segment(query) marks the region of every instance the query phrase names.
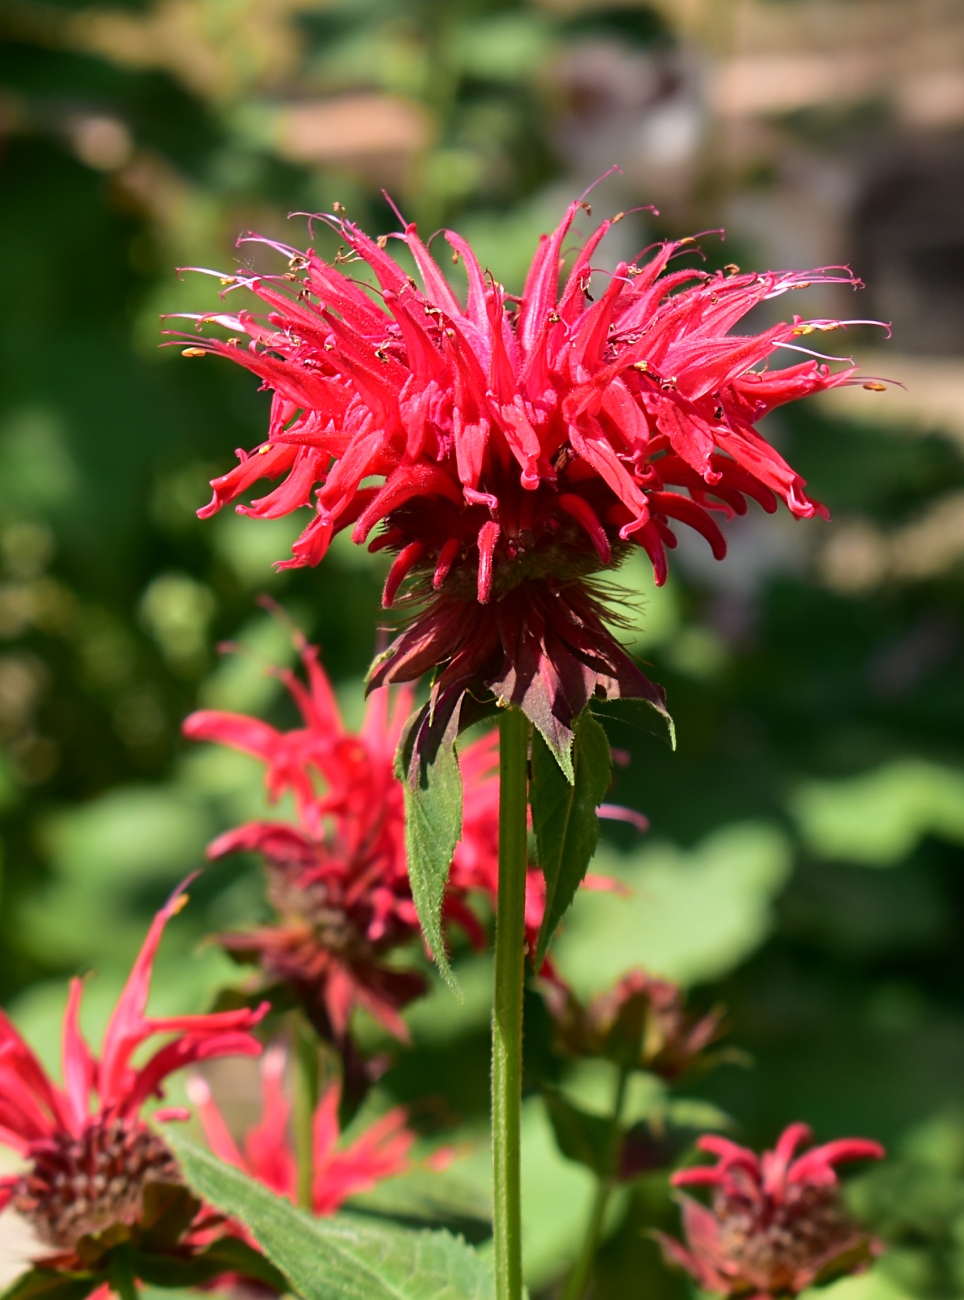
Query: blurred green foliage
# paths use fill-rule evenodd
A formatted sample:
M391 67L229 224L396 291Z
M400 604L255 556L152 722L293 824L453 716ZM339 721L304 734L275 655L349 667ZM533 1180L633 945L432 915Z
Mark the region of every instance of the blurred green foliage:
M354 717L379 615L380 562L340 543L318 571L273 573L297 526L224 516L199 524L207 479L260 439L268 404L234 368L158 350L158 314L215 303L206 281L175 278L176 264L234 266L233 237L250 226L289 239L285 213L343 204L373 229L392 228L381 185L426 229L453 221L511 287L574 182L557 126L567 107L553 70L562 51L602 33L641 46L673 37L649 8L556 7L514 0L163 0L100 8L7 0L0 32L0 289L5 307L0 369L0 792L3 858L0 904L0 997L50 1058L66 974L92 969L87 1024L97 1030L152 911L178 878L200 865L209 837L264 807L258 767L230 753L188 750L177 737L180 718L198 704L289 716L269 666L291 659L289 632L254 601L267 590L315 640ZM964 662L960 564L851 588L820 568L825 525L751 520L717 570L686 545L667 590L655 592L641 559L619 575L640 613L635 647L667 688L680 739L677 754L623 726L613 738L633 754L610 796L650 816L651 839L611 826L596 867L628 884L631 895L582 894L559 945L559 964L587 996L639 962L692 986L696 1004L724 1000L753 1069L729 1067L687 1089L700 1123L727 1123L751 1144L768 1143L789 1119L807 1119L821 1140L852 1132L883 1139L895 1157L854 1186L855 1204L892 1246L870 1277L840 1284L840 1300L964 1294L964 1128ZM486 1201L488 964L457 953L464 1008L439 987L411 1012L416 1048L396 1054L381 1095L417 1104L475 1147L443 1177L379 1194L478 1224ZM964 456L951 439L846 424L810 409L775 420L773 434L837 516L887 527L924 518L964 482ZM541 999L527 995L526 1234L533 1285L558 1277L579 1235L589 1176L557 1153L535 1084L554 1080L592 1109L599 1079L554 1060ZM258 917L261 885L254 864L231 862L206 869L165 943L156 981L164 1005L200 1006L232 975L202 935ZM646 1230L675 1224L664 1175L650 1175L619 1194L596 1275L598 1297L672 1296L688 1288L663 1270ZM639 1118L663 1112L658 1089L633 1101Z

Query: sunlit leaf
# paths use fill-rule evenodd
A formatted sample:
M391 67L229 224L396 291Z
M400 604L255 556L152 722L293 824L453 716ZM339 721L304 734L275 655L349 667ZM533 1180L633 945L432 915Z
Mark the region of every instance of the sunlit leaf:
M284 1273L304 1300L487 1300L495 1294L489 1265L461 1239L443 1231L407 1231L341 1215L327 1219L312 1218L182 1136L169 1137L190 1184L207 1200L244 1223L273 1263Z
M573 783L567 780L552 752L538 731L533 733L530 797L539 861L546 883L546 906L534 965L538 970L557 926L568 909L585 874L599 840L599 828L596 810L608 787L611 773L610 747L603 728L586 708L576 721L573 754Z

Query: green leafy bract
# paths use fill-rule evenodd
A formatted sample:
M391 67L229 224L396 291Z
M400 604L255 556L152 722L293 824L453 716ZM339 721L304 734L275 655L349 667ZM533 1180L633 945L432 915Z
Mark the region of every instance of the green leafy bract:
M493 1300L494 1286L489 1265L462 1240L444 1231L408 1231L346 1216L324 1219L310 1217L253 1180L181 1136L168 1138L192 1187L208 1201L245 1224L259 1245L305 1300Z
M586 708L576 721L573 754L573 783L567 780L551 750L537 730L533 734L530 792L533 822L539 861L546 881L546 906L535 959L536 969L541 965L551 938L570 905L585 875L599 839L599 829L596 811L609 785L611 773L611 753L605 730Z
M2 1294L2 1300L84 1300L100 1283L100 1279L91 1273L66 1273L58 1270L35 1267L20 1275Z

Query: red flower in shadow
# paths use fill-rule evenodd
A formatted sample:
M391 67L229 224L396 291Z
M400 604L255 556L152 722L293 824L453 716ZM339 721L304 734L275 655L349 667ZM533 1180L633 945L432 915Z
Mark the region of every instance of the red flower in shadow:
M258 961L267 983L287 983L299 995L319 1032L349 1050L348 1030L354 1007L361 1006L398 1038L407 1042L409 1033L399 1011L427 989L422 973L395 965L389 956L420 933L407 870L403 788L395 773L395 753L414 700L410 688L374 690L369 696L363 726L357 735L346 731L332 688L319 662L317 649L298 639L307 684L289 670L280 674L303 718L301 727L283 732L253 717L216 711L198 711L187 718L182 729L191 739L215 741L259 758L265 765L269 797L293 794L297 823L257 821L225 833L207 850L212 859L237 850L260 852L265 864L269 897L280 922L240 934L221 935L218 941L237 958ZM460 925L477 948L485 946L485 931L467 900L470 893L483 892L495 906L498 874L498 783L497 737L493 734L468 745L461 756L464 789L462 837L455 851L443 908L446 921Z
M680 1197L686 1246L663 1234L657 1234L667 1260L686 1269L703 1289L725 1295L794 1296L816 1282L865 1269L880 1247L855 1223L841 1203L835 1165L848 1160L883 1158L885 1151L878 1143L864 1139L842 1139L819 1146L794 1159L798 1147L811 1141L811 1130L800 1122L787 1127L774 1150L758 1155L720 1136L706 1135L697 1142L700 1149L718 1156L718 1165L682 1170L670 1179L675 1186L706 1186L713 1190L710 1208L686 1196Z

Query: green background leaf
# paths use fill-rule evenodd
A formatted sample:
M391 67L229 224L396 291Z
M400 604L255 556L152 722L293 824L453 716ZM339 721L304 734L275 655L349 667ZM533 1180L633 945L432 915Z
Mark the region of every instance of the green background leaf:
M767 934L771 924L771 902L788 877L790 862L788 841L774 826L746 823L722 828L687 853L667 844L650 845L626 856L605 848L595 859L593 869L628 886L629 896L614 893L582 891L554 950L561 968L582 997L603 991L634 966L642 966L653 973L687 984L718 977L749 955Z

